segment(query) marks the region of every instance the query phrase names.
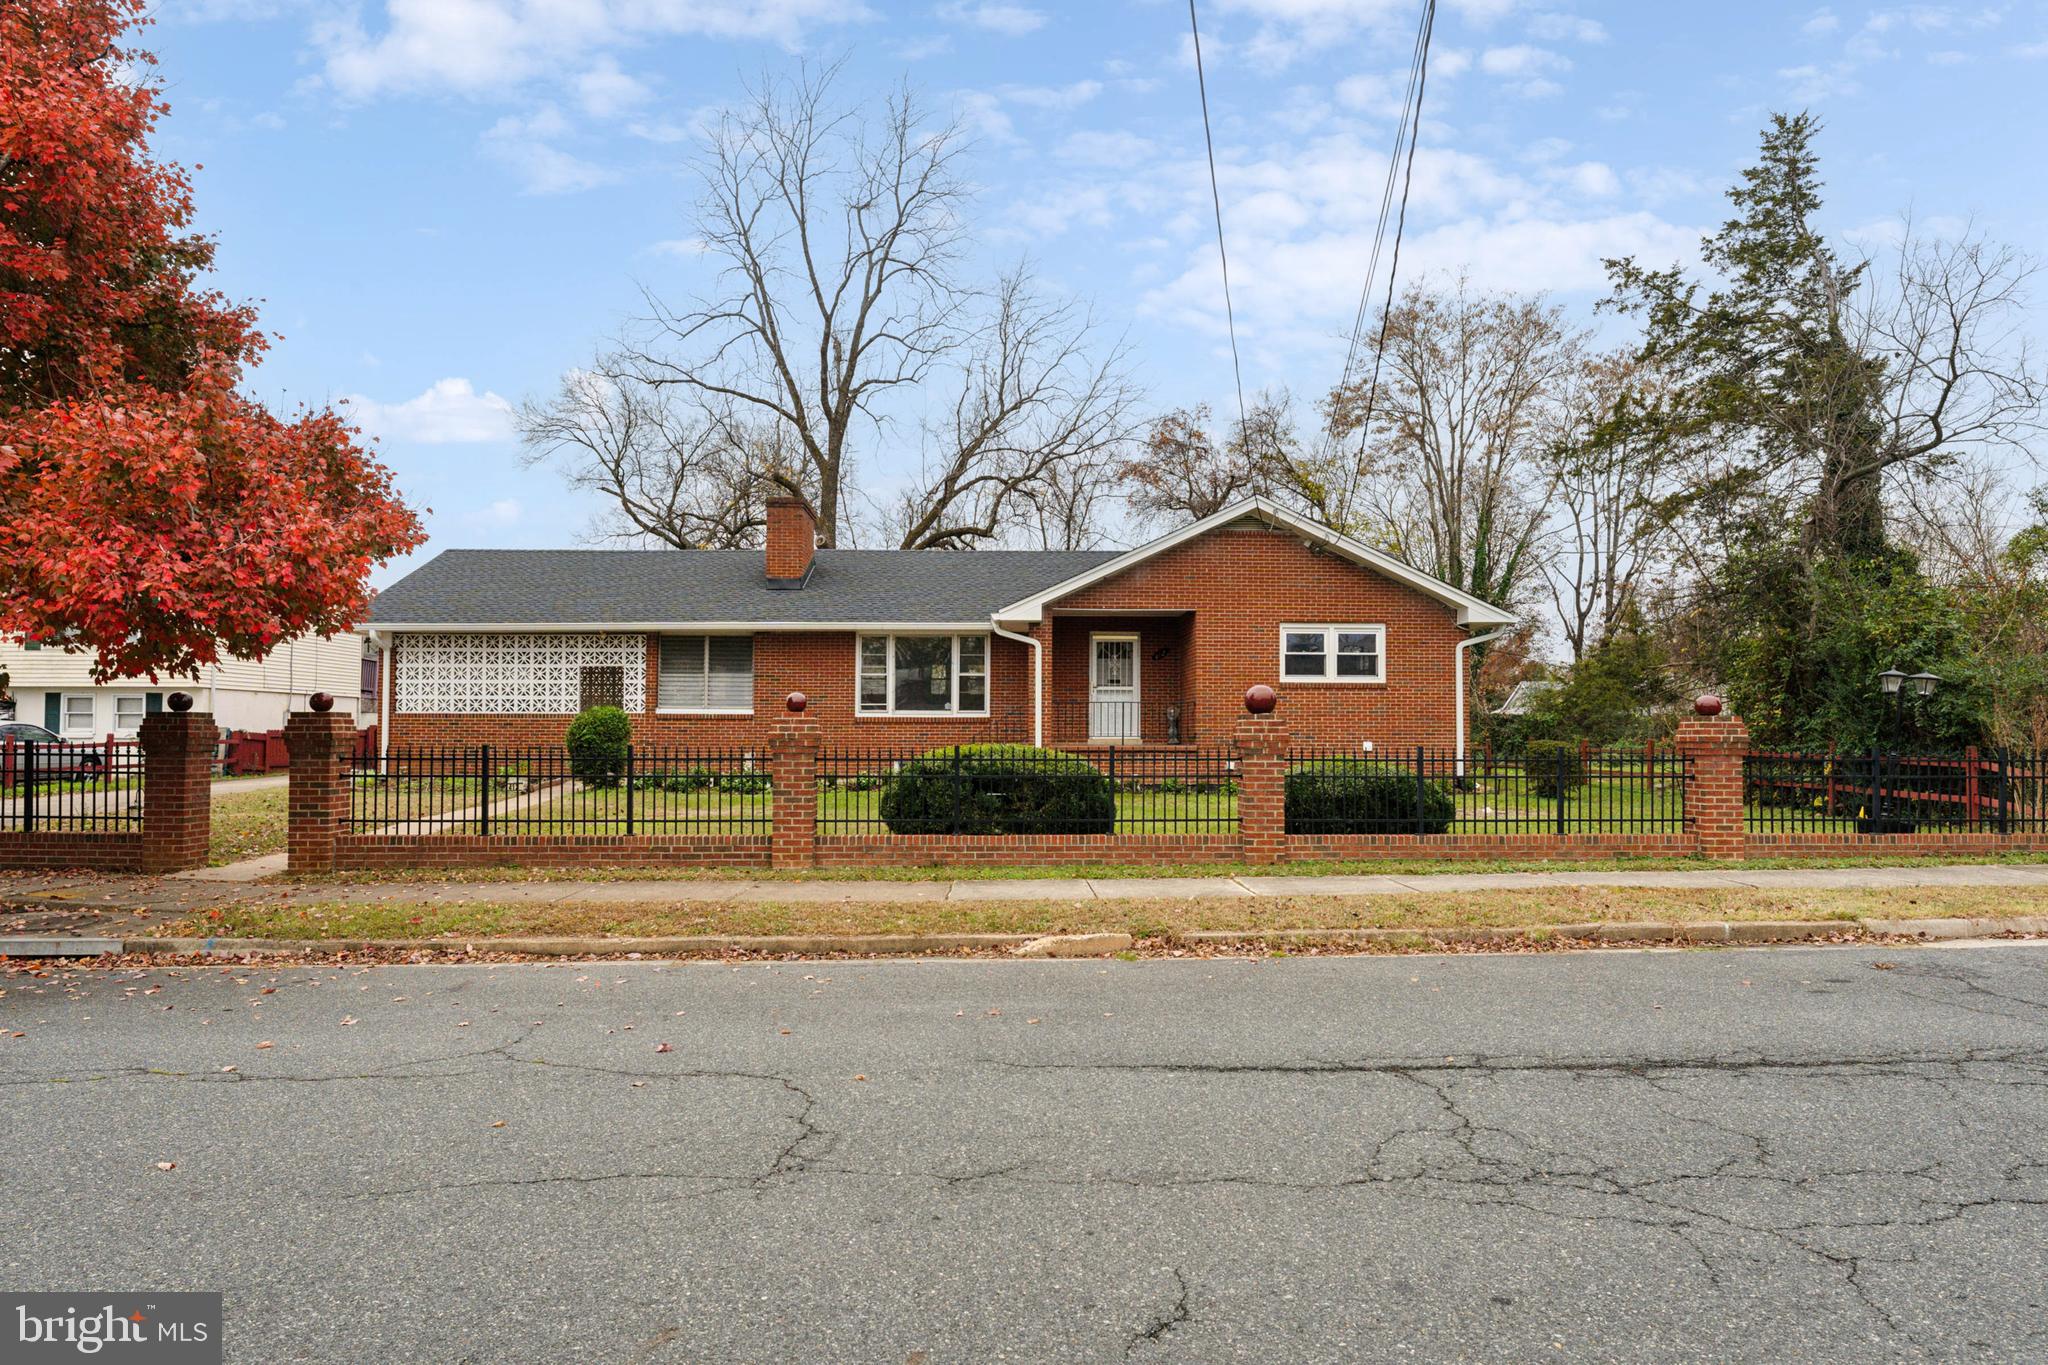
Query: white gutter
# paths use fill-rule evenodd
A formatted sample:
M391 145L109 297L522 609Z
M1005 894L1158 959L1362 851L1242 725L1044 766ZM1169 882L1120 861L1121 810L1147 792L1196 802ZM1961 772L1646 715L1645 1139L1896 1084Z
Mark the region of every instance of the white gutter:
M1467 741L1466 726L1466 672L1464 651L1474 646L1494 640L1514 629L1511 623L1481 635L1472 636L1458 642L1454 647L1455 695L1455 777L1462 780L1465 775Z
M992 618L989 624L993 634L1028 645L1032 652L1033 711L1033 747L1043 747L1042 642L1035 637L1006 630Z

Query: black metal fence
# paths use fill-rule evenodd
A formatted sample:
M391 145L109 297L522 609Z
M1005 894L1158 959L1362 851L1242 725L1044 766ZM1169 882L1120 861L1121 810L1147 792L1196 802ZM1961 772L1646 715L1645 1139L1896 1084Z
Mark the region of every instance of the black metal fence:
M123 742L9 742L0 752L0 830L24 832L84 832L141 829L144 793L144 754L138 746Z
M822 750L818 760L818 833L822 835L872 834L1169 834L1234 832L1238 827L1239 766L1233 750L1113 748L1067 751L1010 746L995 756L966 745L945 749Z
M1751 752L1744 766L1745 822L1750 829L1770 832L1880 834L1949 831L2007 834L2032 833L2048 829L2048 755L1995 750L1945 754Z
M771 790L766 764L750 752L628 747L616 763L578 764L564 746L517 747L483 745L460 747L393 747L385 756L358 756L350 766L348 829L356 834L631 835L647 834L767 835L771 827Z
M1286 807L1287 832L1303 834L1483 834L1678 833L1684 829L1690 758L1672 750L1652 748L1600 750L1565 747L1522 753L1468 752L1461 761L1454 748L1413 747L1396 751L1296 750L1290 756Z

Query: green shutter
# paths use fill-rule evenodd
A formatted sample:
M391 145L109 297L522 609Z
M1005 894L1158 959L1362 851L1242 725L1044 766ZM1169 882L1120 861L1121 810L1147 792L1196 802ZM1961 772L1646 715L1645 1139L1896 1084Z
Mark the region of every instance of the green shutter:
M44 727L54 733L61 733L61 698L59 693L48 691L45 695L44 720Z
M145 698L145 714L153 714L161 712L163 708L163 692L148 692Z
M24 641L22 646L25 651L39 651L42 647L41 643L36 641Z

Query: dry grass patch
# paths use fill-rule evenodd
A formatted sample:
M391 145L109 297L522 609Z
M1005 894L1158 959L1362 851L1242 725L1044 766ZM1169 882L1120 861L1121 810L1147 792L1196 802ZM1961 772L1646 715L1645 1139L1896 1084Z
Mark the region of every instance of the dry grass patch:
M287 840L288 788L269 788L250 791L219 793L211 801L210 865L218 866L285 851Z
M233 906L156 927L155 934L300 939L365 938L417 939L551 936L834 935L1123 931L1144 938L1201 930L1271 931L1297 929L1366 928L1426 932L1433 929L1542 927L1566 924L1743 920L1853 920L1865 917L2006 917L2048 914L2048 889L1986 887L1807 891L1568 888L1467 893L1227 899L895 903L679 903L651 906L476 903L429 905L405 902Z

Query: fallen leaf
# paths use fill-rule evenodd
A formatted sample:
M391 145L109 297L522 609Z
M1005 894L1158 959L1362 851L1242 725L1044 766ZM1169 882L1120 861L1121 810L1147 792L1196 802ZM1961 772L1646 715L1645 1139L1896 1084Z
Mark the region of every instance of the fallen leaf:
M234 1065L226 1065L221 1068L222 1073L235 1073L239 1069Z
M658 1053L667 1053L673 1051L672 1045L665 1041L656 1044L653 1050Z
M273 1041L261 1041L255 1046L259 1050L266 1050L274 1047Z
M156 1163L157 1170L167 1172L175 1169L176 1163L169 1161L160 1161Z
M491 1125L494 1129L499 1128L504 1128L506 1125L506 1121L500 1120L492 1123Z
M856 1074L853 1079L858 1082L864 1082L868 1080L868 1077L864 1074Z

